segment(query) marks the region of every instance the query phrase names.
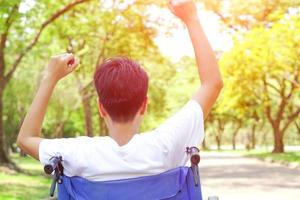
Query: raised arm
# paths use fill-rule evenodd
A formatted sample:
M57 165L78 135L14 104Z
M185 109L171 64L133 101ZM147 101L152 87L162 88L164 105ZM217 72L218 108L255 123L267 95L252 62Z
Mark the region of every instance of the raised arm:
M216 57L202 28L198 17L195 3L191 0L172 0L169 2L169 6L172 12L184 22L188 29L195 53L201 85L200 90L199 88L193 97L194 101L195 99L202 107L204 114L206 118L209 112L216 100L223 86L223 83L220 71L217 62Z
M48 66L45 77L42 81L37 93L34 99L26 116L22 125L17 139L17 143L20 148L26 153L39 160L39 145L42 139L40 136L41 129L43 121L50 98L55 87L58 81L65 76L73 71L77 65L77 62L70 63L75 57L71 54L64 54L62 55L56 56L51 59Z

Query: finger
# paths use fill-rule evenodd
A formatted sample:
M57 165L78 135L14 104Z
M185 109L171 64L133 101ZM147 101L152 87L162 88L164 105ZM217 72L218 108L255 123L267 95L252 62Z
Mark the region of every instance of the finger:
M180 3L182 2L179 0L175 1L177 0L169 0L169 2L171 5L173 7L179 4Z
M72 65L74 66L68 67L68 73L71 73L77 69L78 64L76 61L76 64Z

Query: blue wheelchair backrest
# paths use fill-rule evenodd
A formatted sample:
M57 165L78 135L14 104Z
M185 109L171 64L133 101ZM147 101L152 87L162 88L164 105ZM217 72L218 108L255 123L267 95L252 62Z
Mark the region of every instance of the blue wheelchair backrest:
M58 184L58 200L94 200L98 199L105 200L163 200L202 200L200 181L198 170L198 164L200 160L198 152L193 147L188 149L189 153L191 156L191 167L180 167L157 175L113 181L90 181L80 177L68 177L63 174L63 168L61 164L62 158L54 158L52 161L52 165L45 166L45 172L49 174L50 170L54 171L53 178L53 183L51 187L50 195L53 195L55 189L56 181Z

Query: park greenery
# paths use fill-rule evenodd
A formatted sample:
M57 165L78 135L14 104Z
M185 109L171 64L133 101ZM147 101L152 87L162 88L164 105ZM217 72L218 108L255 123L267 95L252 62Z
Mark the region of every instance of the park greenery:
M11 153L16 151L16 138L21 124L43 75L43 69L52 55L64 52L73 52L80 60L80 66L73 75L60 82L52 98L42 130L43 136L49 138L74 137L82 135L93 136L107 136L107 129L98 112L96 95L92 80L95 69L104 59L118 55L127 56L139 61L145 68L150 76L149 105L148 114L140 131L152 130L187 102L199 84L196 66L194 59L186 56L176 61L163 55L154 41L159 32L173 30L177 27L170 22L162 20L159 16L149 15L149 8L166 9L166 3L158 0L113 1L97 0L63 0L59 1L41 0L37 1L21 0L0 0L0 154L0 165L11 166ZM247 1L231 0L227 1L211 0L198 0L200 7L218 16L224 32L232 35L233 47L225 52L216 52L224 78L225 86L219 99L205 123L206 129L206 138L202 148L208 148L215 144L220 150L223 145L231 145L234 150L241 144L247 149L254 149L258 146L273 146L272 153L283 153L285 145L300 145L300 1L286 0L251 0Z

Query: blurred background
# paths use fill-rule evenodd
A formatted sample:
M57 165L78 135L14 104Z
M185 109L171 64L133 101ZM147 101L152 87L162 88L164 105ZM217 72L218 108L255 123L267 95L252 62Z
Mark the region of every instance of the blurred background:
M16 146L16 138L21 124L41 80L43 70L52 55L68 52L74 53L80 60L80 65L74 74L61 81L58 85L51 100L43 127L43 135L48 138L74 137L79 136L106 136L107 132L104 122L98 113L97 104L97 97L92 80L95 69L104 59L118 55L127 56L138 61L146 70L150 77L149 106L148 113L141 131L152 130L183 106L189 99L200 84L192 47L185 26L167 10L167 1L151 0L0 0L0 199L43 199L47 197L50 180L42 175L42 166L22 153ZM295 195L299 197L300 179L300 17L300 0L197 0L199 18L215 52L224 78L225 86L219 99L205 123L206 129L206 138L202 145L203 156L202 181L204 194L215 194L226 199L233 199L244 195L242 199L278 199L297 199ZM239 185L242 193L230 193L231 189L237 189ZM273 191L274 196L263 196L269 191ZM264 180L254 178L262 177L267 174ZM244 186L250 179L254 182ZM292 185L286 186L287 179ZM226 179L221 177L228 172ZM236 172L242 169L240 176ZM229 184L232 188L223 188ZM291 195L284 197L277 194ZM254 184L258 187L250 189Z

